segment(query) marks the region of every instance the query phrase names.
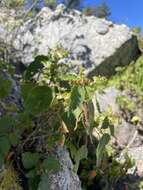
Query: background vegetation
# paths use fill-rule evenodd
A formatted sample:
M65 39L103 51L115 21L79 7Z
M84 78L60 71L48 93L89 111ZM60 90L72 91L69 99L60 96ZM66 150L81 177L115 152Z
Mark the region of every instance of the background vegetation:
M143 58L138 59L136 63L131 63L128 67L120 68L115 76L108 80L100 76L89 79L84 74L84 70L82 67L78 76L71 72L72 63L59 64L59 60L68 57L70 52L65 51L62 47L58 46L50 50L48 56L37 56L34 61L25 70L18 82L21 90L21 107L13 102L6 101L9 97L12 91L12 80L15 75L15 68L9 63L2 62L0 68L0 105L4 113L0 118L0 165L1 171L0 186L0 190L7 190L11 189L18 190L26 189L35 190L46 190L50 185L50 174L57 172L62 168L53 150L56 147L66 145L70 153L71 158L74 164L74 172L78 174L81 180L83 189L90 189L94 188L108 190L113 188L121 177L126 176L128 169L134 165L134 161L126 153L126 147L120 150L114 144L116 140L114 132L114 125L119 122L120 118L110 110L100 113L100 106L97 99L94 104L93 99L96 92L102 92L106 87L114 85L121 91L126 91L125 95L117 98L117 102L121 109L128 115L134 112L136 103L142 105ZM105 3L97 7L89 7L82 9L81 1L70 1L67 0L62 2L69 8L76 8L81 9L85 15L93 15L103 18L107 18L110 14L110 10ZM42 1L36 1L26 2L22 0L7 0L0 2L2 6L20 11L30 8L30 12L37 13L42 6ZM44 1L45 5L53 9L57 6L57 1ZM133 123L137 124L141 122L141 118L137 117L130 118ZM122 163L118 157L122 150L125 155L125 159ZM136 97L136 102L128 100L129 92L132 97ZM134 27L133 31L140 37L140 30ZM95 108L99 110L95 116ZM9 77L5 78L6 73Z
M82 10L84 14L88 15L86 16L93 15L94 15L101 18L107 18L111 13L111 12L107 4L105 3L100 4L102 5L91 7L85 7L87 8L82 7L82 0L64 0L60 1L54 0L19 0L2 0L1 3L1 5L8 8L12 8L17 10L20 9L27 9L31 8L31 11L38 12L41 8L43 6L47 6L53 9L56 7L59 2L65 4L66 7L69 8L74 8Z

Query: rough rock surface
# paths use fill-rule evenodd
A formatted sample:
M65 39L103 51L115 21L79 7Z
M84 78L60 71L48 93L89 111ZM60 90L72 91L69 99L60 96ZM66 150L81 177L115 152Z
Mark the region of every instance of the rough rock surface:
M13 49L11 53L12 57L12 61L18 62L22 63L26 65L33 61L33 57L37 54L47 54L49 49L56 46L57 44L61 44L65 48L71 52L71 60L78 60L77 64L81 64L86 68L86 72L89 76L97 74L104 75L109 75L113 73L116 66L126 65L137 56L138 52L137 41L136 37L132 35L129 28L125 25L118 25L104 19L100 19L93 16L85 16L81 14L81 12L74 10L68 10L62 5L58 5L55 11L45 7L41 11L36 17L29 20L21 26L17 31L17 28L15 32L16 34L14 39L12 35L7 38L13 38L12 43ZM2 29L0 32L4 33Z
M62 170L58 172L54 175L51 176L51 188L49 189L53 190L57 189L58 190L81 190L81 184L78 177L73 171L73 164L71 160L68 152L66 148L60 147L58 147L55 152L55 153L59 160L62 167Z
M121 125L115 126L115 135L118 141L119 145L123 146L124 148L128 146L129 144L128 153L135 161L135 166L131 171L130 169L129 174L133 174L132 175L136 173L138 175L143 176L143 159L142 148L143 150L142 141L142 137L138 131L137 127L134 125L126 121L122 116L121 110L120 109L116 101L116 99L117 97L122 95L121 92L114 87L110 87L106 89L105 89L103 93L97 93L96 95L96 99L98 102L100 106L100 110L101 112L105 112L110 108L112 109L113 113L117 114L121 119L120 124ZM121 156L121 159L123 159L123 156Z

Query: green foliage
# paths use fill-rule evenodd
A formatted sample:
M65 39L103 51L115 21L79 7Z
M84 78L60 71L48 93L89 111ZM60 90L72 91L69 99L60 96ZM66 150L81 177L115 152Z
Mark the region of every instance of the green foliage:
M2 3L3 6L8 8L11 9L21 10L23 9L24 11L25 7L24 8L25 4L28 9L31 8L31 12L30 10L27 16L32 16L36 14L40 11L41 7L41 2L45 4L44 5L51 8L51 9L55 9L59 2L56 0L42 0L44 1L38 0L3 0ZM95 15L96 17L103 18L107 18L109 17L111 13L110 9L106 3L104 2L97 6L88 7L82 8L82 4L83 0L63 0L62 3L68 8L72 8L81 10L84 14L88 16ZM135 28L135 30L133 29L135 32L136 30Z
M36 166L40 158L40 154L37 153L25 152L22 154L22 159L23 165L25 169L31 169Z
M11 190L9 189L14 190L22 190L22 188L19 182L19 178L17 173L14 168L10 165L8 165L8 166L4 172L3 178L1 182L0 183L0 190Z
M74 166L74 172L77 173L79 166L81 160L83 159L87 159L88 154L88 150L86 146L87 145L84 145L80 147L76 152L74 156L75 165Z
M25 76L24 77L28 80L33 77L36 73L42 70L43 66L42 61L45 61L46 60L46 56L37 56L35 59L30 65L27 69L25 73Z
M38 86L34 87L30 90L26 92L23 92L27 95L24 95L28 98L24 99L25 111L29 113L37 115L35 114L38 114L43 113L47 111L52 101L53 97L52 93L52 89L46 86ZM27 93L29 94L26 94Z
M142 190L143 190L143 181L141 181L138 186L139 189Z
M108 166L109 168L107 175L107 181L105 181L106 185L106 188L104 189L109 189L114 185L115 185L117 181L121 178L127 173L128 169L132 168L134 165L135 164L133 159L131 157L130 158L126 152L125 155L125 160L123 161L112 160L114 161L108 165L110 166Z
M96 150L97 161L96 165L98 166L96 167L99 167L101 163L105 149L105 147L109 142L110 138L109 134L107 134L105 133L100 140Z
M62 0L61 2L66 5L67 8L79 8L81 4L82 0ZM57 0L57 2L58 2L58 1Z
M50 190L50 184L49 180L48 175L44 174L41 176L41 181L40 182L37 190Z
M133 116L137 116L136 113L137 109L137 105L142 105L143 101L142 94L143 96L143 58L141 55L136 62L133 62L129 65L125 67L117 69L117 74L111 78L108 82L108 86L116 86L120 91L120 96L117 97L117 102L120 108L124 113L124 116L128 118L131 122Z
M0 120L0 131L1 135L6 135L12 131L14 124L15 126L15 121L13 117L5 115L6 116L1 117Z
M1 169L4 164L4 160L2 155L0 155L0 167Z
M10 148L10 144L9 139L5 136L1 137L0 138L0 153L3 157L7 155Z
M52 171L56 172L60 170L60 165L57 159L54 158L56 157L51 157L53 156L49 157L43 161L43 162L42 166L45 171L46 169L46 172L52 172Z
M0 88L0 93L1 91L0 95L0 99L2 99L6 98L9 94L11 90L11 81L3 78L4 77L0 76L0 85L1 83Z
M95 16L99 17L100 18L106 18L110 16L111 12L107 4L105 2L95 8Z
M74 172L76 172L80 175L81 179L84 171L81 167L86 168L85 176L87 177L88 182L86 186L89 187L93 182L94 178L88 180L88 172L90 172L90 168L94 169L97 173L98 177L102 175L107 179L109 168L108 160L114 157L114 152L110 140L114 135L114 128L115 118L112 112L105 113L101 113L97 116L95 116L93 97L96 91L103 91L107 83L107 79L100 77L94 77L90 79L86 78L82 68L78 75L71 71L72 63L60 64L60 60L69 56L69 52L65 51L62 47L58 46L50 51L47 56L40 56L36 57L34 62L29 65L24 74L20 82L23 105L22 110L16 109L13 113L9 110L6 115L0 118L0 164L1 166L5 165L6 166L10 163L20 172L24 173L27 178L30 190L44 190L48 188L50 189L50 181L48 176L52 173L59 171L61 167L57 157L55 156L54 151L55 146L62 146L66 145L69 148L70 154L74 162ZM3 78L4 89L8 90L3 94L0 90L0 97L6 98L11 91L11 85L8 85ZM93 134L93 130L97 131L97 136ZM90 150L91 145L94 145L94 150ZM103 165L104 160L108 163ZM106 169L102 166L106 164Z
M56 7L57 1L55 0L45 0L45 5L53 9L54 8Z
M109 85L116 85L116 87L123 91L124 89L127 93L127 91L133 91L133 93L137 96L138 96L142 95L143 85L142 86L143 78L143 57L141 56L136 62L136 63L133 62L128 66L122 68L118 68L117 73L111 80L108 81Z
M83 9L83 13L87 16L89 16L93 15L100 18L108 18L111 14L111 13L110 9L106 3L103 3L98 6L92 7L87 7Z
M132 30L134 33L138 35L141 34L141 28L139 27L133 27Z
M83 87L75 86L73 86L73 87L71 90L70 102L69 109L71 111L77 110L76 109L81 106L85 98L85 91Z
M135 108L135 104L132 100L127 97L129 96L118 96L117 99L117 104L119 105L120 109L125 110L129 112L134 112Z
M22 8L24 5L24 0L4 0L3 3L3 5L7 7L8 8L17 8L15 9Z
M87 7L83 9L83 14L87 16L95 15L94 14L94 9L91 7Z

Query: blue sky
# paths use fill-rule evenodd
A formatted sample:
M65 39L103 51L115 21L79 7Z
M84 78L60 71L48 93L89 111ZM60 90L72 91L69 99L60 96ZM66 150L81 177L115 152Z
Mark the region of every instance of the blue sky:
M103 0L84 0L84 5L87 6L97 5L103 2L106 2L109 6L111 10L112 14L110 17L111 20L117 23L124 23L131 27L138 26L140 26L142 29L143 31L143 0Z

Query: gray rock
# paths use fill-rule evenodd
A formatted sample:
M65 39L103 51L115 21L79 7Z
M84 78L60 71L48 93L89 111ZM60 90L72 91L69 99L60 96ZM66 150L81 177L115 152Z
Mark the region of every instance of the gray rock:
M104 19L100 19L93 16L86 16L82 15L79 11L73 10L68 10L62 5L58 5L55 11L49 9L44 7L38 15L34 18L30 19L17 29L12 32L16 33L14 39L11 35L12 40L12 44L14 51L11 51L11 60L16 63L18 62L22 63L26 65L30 64L33 60L35 55L40 54L47 54L50 48L54 47L58 44L61 44L63 47L71 52L71 60L75 61L79 64L83 65L86 69L86 73L88 76L99 75L112 75L116 66L120 66L128 64L131 60L135 59L138 54L138 49L137 40L135 36L133 36L128 27L124 25L118 25L114 24L110 21Z
M94 104L95 112L97 116L99 114L98 110L100 107L100 112L105 112L109 110L109 107L113 112L113 113L119 117L120 121L116 126L115 124L115 136L117 139L120 146L121 144L121 147L125 147L126 146L131 142L134 135L137 130L136 128L137 127L132 124L128 122L123 118L122 113L116 101L116 99L117 97L122 95L122 93L114 87L110 87L106 89L101 93L97 92L93 100ZM131 145L131 147L137 147L141 145L142 141L142 140L141 136L137 133L136 137ZM96 101L98 102L99 107L97 110Z
M120 91L118 90L114 87L110 87L106 89L101 93L97 92L95 96L95 97L98 102L100 106L100 111L103 112L107 111L107 109L111 107L113 112L116 113L120 112L119 111L118 105L116 103L116 99L118 95L119 97Z
M53 190L57 189L58 190L81 190L81 185L78 177L73 171L73 165L70 158L69 154L66 148L64 146L64 148L59 146L56 150L56 155L58 158L62 167L62 170L55 174L50 177L52 179L49 181L53 182L51 184L51 188L49 189Z
M103 22L99 21L98 23L97 21L95 28L97 33L103 35L107 34L109 31L109 25L105 22Z
M115 136L119 147L123 148L124 149L120 152L119 157L120 162L124 162L125 159L124 154L125 152L129 153L127 154L134 159L135 163L134 167L128 170L127 175L124 179L120 181L117 185L116 189L120 189L120 186L122 187L121 189L123 189L122 185L125 183L132 184L136 185L135 184L141 180L142 180L143 174L143 154L142 135L139 134L136 126L128 122L124 119L122 114L116 101L117 96L122 95L123 91L122 93L114 87L110 87L106 89L105 89L103 93L96 93L96 99L98 102L100 106L100 110L101 112L105 112L110 108L112 109L113 113L117 114L121 119L120 124L116 126L115 127ZM97 115L98 113L98 112L96 108L96 104L94 102L96 113ZM129 180L128 176L131 176L131 180Z
M143 146L138 146L140 147L135 147L131 148L128 150L128 154L135 160L135 168L136 166L135 170L136 174L141 177L143 177Z

